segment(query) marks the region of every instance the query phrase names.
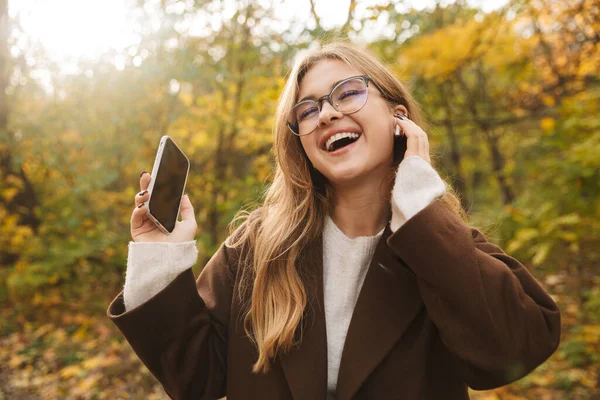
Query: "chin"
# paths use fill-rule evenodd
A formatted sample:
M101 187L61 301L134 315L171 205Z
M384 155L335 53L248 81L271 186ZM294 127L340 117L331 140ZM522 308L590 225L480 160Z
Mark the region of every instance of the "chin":
M355 167L349 167L351 168L336 169L328 171L326 177L334 185L339 184L346 185L358 181L363 175L363 170Z

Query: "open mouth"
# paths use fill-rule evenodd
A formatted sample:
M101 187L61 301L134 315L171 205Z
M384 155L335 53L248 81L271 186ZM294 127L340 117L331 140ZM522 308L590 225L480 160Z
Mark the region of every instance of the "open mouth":
M325 149L329 152L333 152L349 145L353 143L359 139L361 135L357 133L353 132L341 132L343 133L338 133L330 137L327 141L325 145Z

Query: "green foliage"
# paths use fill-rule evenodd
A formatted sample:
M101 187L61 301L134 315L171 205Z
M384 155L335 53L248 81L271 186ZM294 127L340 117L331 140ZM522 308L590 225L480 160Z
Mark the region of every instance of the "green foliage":
M564 341L559 354L566 359L571 367L580 367L584 366L590 362L589 355L586 349L586 344L583 342L575 338ZM569 333L577 335L581 333L581 329L574 329Z
M586 296L587 300L583 307L583 314L588 318L590 322L595 323L600 323L600 285L596 284L595 286L588 291ZM595 277L597 283L600 279L597 277Z

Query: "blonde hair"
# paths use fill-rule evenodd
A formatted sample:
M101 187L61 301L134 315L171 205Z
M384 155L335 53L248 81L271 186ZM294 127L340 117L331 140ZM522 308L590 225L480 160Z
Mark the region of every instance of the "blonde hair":
M231 224L232 231L237 221L245 219L245 230L227 245L234 247L244 244L245 256L242 260L241 277L237 292L240 303L251 293L249 303L245 304L244 324L246 332L257 347L258 359L253 366L253 372L269 372L271 361L281 352L287 352L297 344L295 333L300 328L308 300L303 272L297 270L297 260L310 243L320 238L325 217L330 214L332 203L332 190L323 176L312 167L297 136L292 134L286 125L288 112L296 102L300 83L308 70L321 60L340 60L364 74L368 74L379 86L391 105L402 104L407 108L410 118L418 124L422 124L418 106L406 89L377 59L366 51L341 41L324 45L308 53L295 65L288 79L279 101L275 117L274 136L274 149L276 164L274 179L267 191L262 207L247 218L248 211L240 211ZM458 196L447 182L447 192L441 200L447 207L466 221L466 214L462 208ZM394 169L390 170L390 179L394 178L395 169L401 161L404 151L395 145Z

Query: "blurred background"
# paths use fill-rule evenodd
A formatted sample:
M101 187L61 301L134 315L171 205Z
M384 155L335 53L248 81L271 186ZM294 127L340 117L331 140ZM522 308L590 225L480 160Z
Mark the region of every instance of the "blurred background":
M494 391L473 393L473 399L592 399L600 397L600 175L600 5L597 0L388 1L326 0L135 0L0 0L0 399L166 399L164 393L105 315L109 301L120 291L124 281L130 216L141 169L150 171L160 136L170 134L192 160L187 190L197 212L200 267L227 236L227 226L238 209L259 202L272 177L271 132L276 101L296 55L324 40L340 37L368 46L409 86L423 108L429 124L426 129L441 174L453 182L474 225L484 228L490 239L524 263L552 295L562 309L563 331L561 346L551 359L526 378Z

